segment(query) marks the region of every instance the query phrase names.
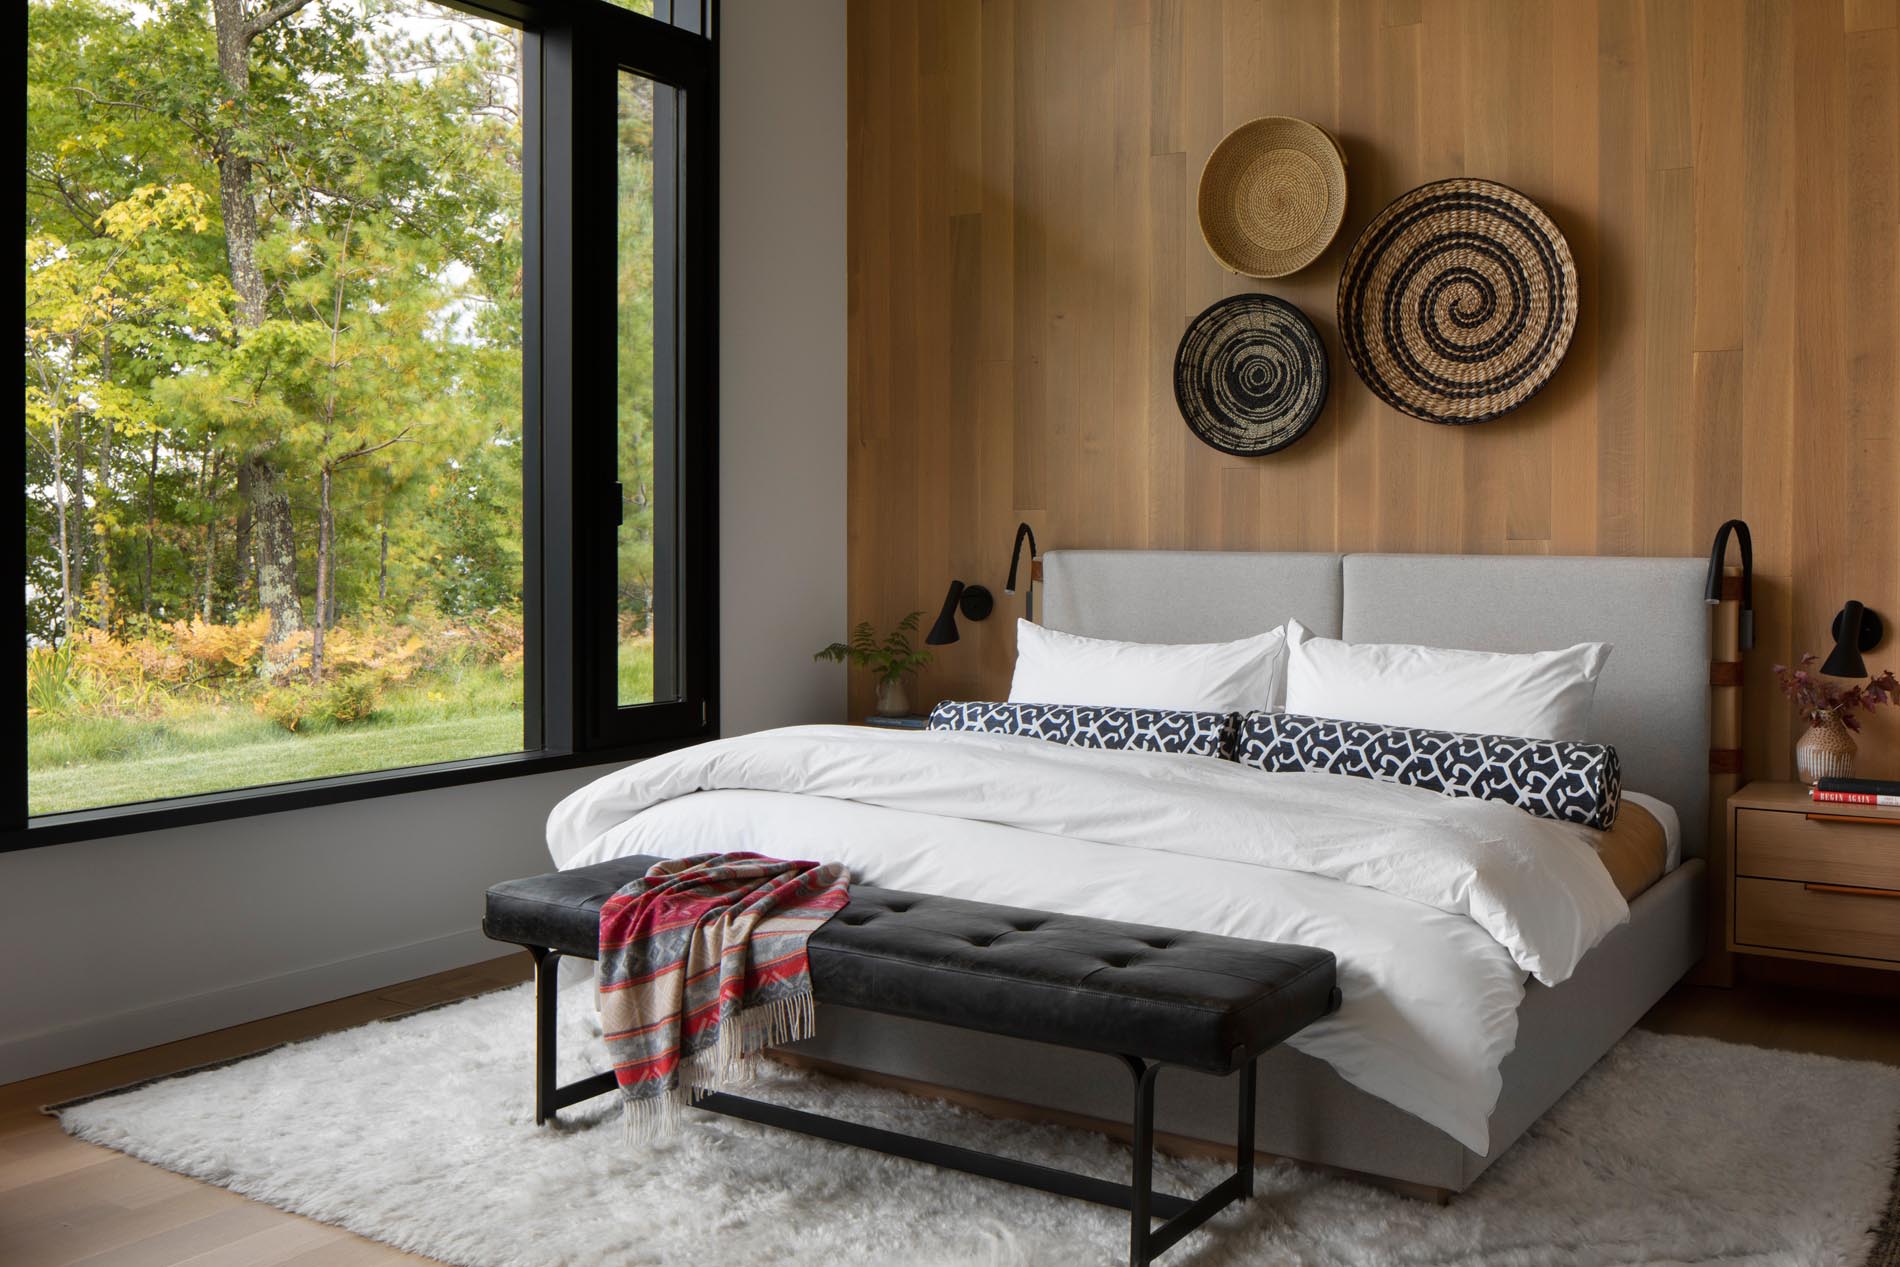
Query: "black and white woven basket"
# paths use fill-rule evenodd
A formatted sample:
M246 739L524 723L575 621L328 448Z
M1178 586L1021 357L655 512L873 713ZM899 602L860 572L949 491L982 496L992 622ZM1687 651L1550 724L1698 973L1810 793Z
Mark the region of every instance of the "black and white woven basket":
M1420 186L1393 201L1369 223L1351 249L1338 286L1338 320L1343 349L1356 374L1383 400L1407 414L1435 423L1468 424L1493 418L1519 407L1547 383L1570 346L1578 313L1577 274L1568 244L1551 219L1526 197L1505 186L1481 180L1453 179Z
M1240 456L1260 456L1286 448L1308 431L1323 409L1330 382L1325 349L1315 325L1297 307L1273 295L1243 294L1218 301L1191 321L1176 352L1174 379L1176 400L1186 423L1201 440L1219 451Z

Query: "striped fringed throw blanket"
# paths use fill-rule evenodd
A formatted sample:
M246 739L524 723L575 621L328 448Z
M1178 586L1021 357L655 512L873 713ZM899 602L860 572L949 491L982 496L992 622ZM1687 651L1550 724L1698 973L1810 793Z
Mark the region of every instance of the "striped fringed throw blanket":
M600 914L598 992L603 1031L625 1105L629 1136L638 1142L667 1130L678 1107L689 1099L743 1081L749 1057L766 1047L812 1036L814 1010L807 952L807 937L848 901L849 873L840 865L777 860L746 852L699 855L657 863L606 901Z

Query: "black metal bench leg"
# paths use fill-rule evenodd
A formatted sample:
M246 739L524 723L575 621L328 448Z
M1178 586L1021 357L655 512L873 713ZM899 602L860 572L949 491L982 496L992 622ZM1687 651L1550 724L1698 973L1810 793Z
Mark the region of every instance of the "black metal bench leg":
M529 947L535 966L536 1041L535 1046L535 1121L537 1126L545 1124L556 1113L556 1047L558 1024L558 972L559 952L550 949Z
M1254 1127L1257 1064L1251 1061L1239 1072L1236 1168L1231 1176L1193 1201L1153 1191L1155 1093L1161 1065L1123 1054L1119 1057L1134 1079L1132 1174L1128 1187L1077 1175L719 1093L698 1099L699 1108L1078 1198L1126 1208L1130 1215L1129 1267L1144 1267L1228 1204L1252 1196ZM615 1090L616 1075L611 1069L562 1087L556 1082L560 951L527 946L535 964L535 1122L539 1126L555 1119L559 1109ZM1158 1229L1152 1225L1157 1216L1167 1219Z
M612 1069L564 1086L557 1083L557 1049L560 951L530 946L529 951L535 961L535 1124L539 1126L555 1120L558 1110L616 1090L616 1075Z
M1257 1061L1250 1061L1238 1071L1236 1161L1234 1173L1191 1203L1165 1196L1157 1198L1153 1191L1155 1085L1161 1066L1124 1054L1120 1058L1135 1080L1132 1179L1128 1190L1130 1217L1129 1267L1150 1267L1151 1262L1228 1205L1253 1196ZM1152 1226L1158 1204L1167 1220L1159 1228Z
M1251 1199L1254 1194L1255 1128L1257 1076L1257 1059L1247 1063L1238 1073L1239 1084L1236 1159L1236 1174L1240 1181L1240 1199Z
M1135 1080L1135 1093L1133 1109L1133 1157L1130 1196L1130 1234L1129 1267L1148 1267L1151 1261L1154 1106L1155 1085L1161 1066L1146 1063L1138 1058L1123 1056L1123 1060Z

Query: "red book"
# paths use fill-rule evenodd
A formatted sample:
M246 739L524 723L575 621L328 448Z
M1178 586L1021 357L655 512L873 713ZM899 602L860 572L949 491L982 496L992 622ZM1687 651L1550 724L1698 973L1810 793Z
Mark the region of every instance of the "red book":
M1900 808L1900 795L1875 794L1871 793L1831 791L1815 788L1810 791L1811 800L1822 803L1863 805L1872 806Z

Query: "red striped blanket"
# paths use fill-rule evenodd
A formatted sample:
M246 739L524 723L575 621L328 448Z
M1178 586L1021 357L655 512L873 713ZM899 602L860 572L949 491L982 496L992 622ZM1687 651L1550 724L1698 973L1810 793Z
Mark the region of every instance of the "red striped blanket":
M848 901L849 873L840 865L777 860L746 852L699 855L657 863L607 901L600 914L598 992L603 1031L623 1098L631 1137L649 1139L669 1125L678 1106L689 1098L743 1081L747 1057L770 1045L800 1040L813 1034L814 1011L806 945L809 936Z

